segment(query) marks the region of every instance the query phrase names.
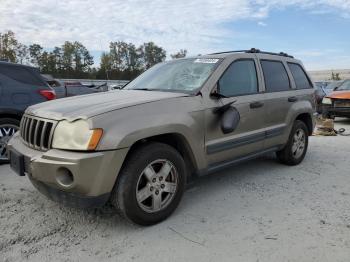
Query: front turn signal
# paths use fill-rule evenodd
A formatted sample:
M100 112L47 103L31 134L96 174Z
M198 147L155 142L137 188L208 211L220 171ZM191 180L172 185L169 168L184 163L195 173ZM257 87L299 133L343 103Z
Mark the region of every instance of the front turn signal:
M95 150L98 145L99 142L102 137L103 133L103 129L94 129L88 145L88 150Z

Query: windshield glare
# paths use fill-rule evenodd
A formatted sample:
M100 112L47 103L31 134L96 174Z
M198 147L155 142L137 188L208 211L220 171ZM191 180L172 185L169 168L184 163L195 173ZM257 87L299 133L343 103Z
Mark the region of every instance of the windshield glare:
M200 88L212 73L220 59L204 59L198 58L196 59L184 59L167 62L158 64L149 69L127 85L124 89L135 90L139 89L146 90L168 91L189 92L195 91Z
M345 82L340 86L337 88L337 92L338 91L350 90L350 81L347 81Z

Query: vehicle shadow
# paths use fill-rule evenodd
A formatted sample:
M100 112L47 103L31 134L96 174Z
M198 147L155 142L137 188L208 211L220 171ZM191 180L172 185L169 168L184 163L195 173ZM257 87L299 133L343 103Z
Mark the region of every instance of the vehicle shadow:
M223 192L233 192L242 190L242 185L255 185L257 177L262 175L260 170L270 170L267 174L265 171L263 175L272 176L283 176L283 170L289 167L279 164L274 154L270 154L257 159L241 163L225 170L209 175L192 179L190 183L187 186L182 201L177 209L174 213L173 216L182 216L182 214L192 210L194 206L198 206L197 200L204 199L209 196L219 194ZM124 227L126 226L132 230L136 228L143 228L139 226L134 225L122 218L110 203L107 203L104 207L95 209L75 211L79 213L96 216L98 220L113 228ZM172 216L169 219L172 220ZM164 223L167 224L166 220Z
M212 201L212 196L219 198L226 194L237 194L238 191L243 194L248 189L258 193L260 185L256 180L263 179L273 180L277 177L283 179L285 171L288 167L278 163L274 154L270 154L260 158L242 163L219 172L206 176L193 179L187 186L184 196L178 208L170 218L162 223L162 226L170 226L170 223L176 223L189 213L196 211L196 212L201 213L207 201ZM14 205L7 211L20 208L27 216L34 217L46 224L55 225L59 220L62 228L60 232L68 233L70 226L77 232L88 230L104 231L108 229L113 231L124 230L122 231L132 232L141 227L131 223L118 214L114 207L109 203L100 208L87 209L71 208L49 200L38 192L33 188L29 188L19 192L14 196L11 202L15 202L23 199L21 207Z

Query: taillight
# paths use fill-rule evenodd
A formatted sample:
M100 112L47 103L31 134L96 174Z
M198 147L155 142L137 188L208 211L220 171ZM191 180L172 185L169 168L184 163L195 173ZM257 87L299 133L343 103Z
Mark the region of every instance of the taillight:
M43 96L48 100L52 100L56 98L56 94L54 90L39 90L39 93Z

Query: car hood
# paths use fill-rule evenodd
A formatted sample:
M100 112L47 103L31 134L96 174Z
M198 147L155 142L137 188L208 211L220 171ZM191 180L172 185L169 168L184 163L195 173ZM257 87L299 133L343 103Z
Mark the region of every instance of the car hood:
M350 91L335 91L327 95L327 97L335 99L350 99Z
M72 121L82 118L85 119L98 115L123 108L134 106L171 98L190 96L188 94L168 92L150 91L126 90L116 90L112 91L92 94L60 99L47 102L31 106L26 110L26 114L28 114L50 119L59 120L65 119Z

